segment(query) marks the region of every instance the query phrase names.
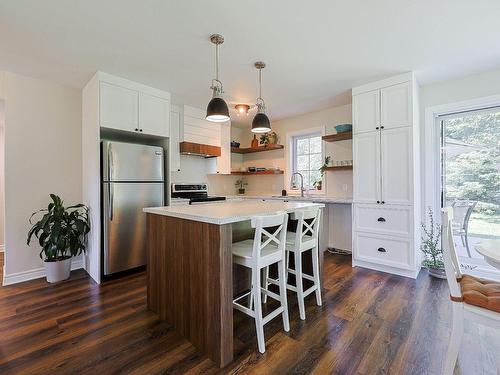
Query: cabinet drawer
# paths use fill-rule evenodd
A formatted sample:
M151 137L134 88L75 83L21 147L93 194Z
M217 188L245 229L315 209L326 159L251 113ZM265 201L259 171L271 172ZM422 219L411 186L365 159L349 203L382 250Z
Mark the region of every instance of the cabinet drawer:
M412 227L413 223L412 216L412 207L401 207L387 206L383 207L379 205L361 204L354 204L354 223L355 231L374 232L409 237L412 233Z
M354 233L354 255L355 259L399 268L412 269L414 261L414 252L412 248L413 241L407 239L360 233Z

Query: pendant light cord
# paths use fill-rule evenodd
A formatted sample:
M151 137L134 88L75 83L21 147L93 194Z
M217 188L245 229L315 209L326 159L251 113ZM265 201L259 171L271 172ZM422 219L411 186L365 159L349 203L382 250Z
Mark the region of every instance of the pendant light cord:
M259 72L259 99L263 100L262 99L261 95L262 89L262 81L261 74L262 70L260 67Z
M219 44L216 44L216 80L219 81L218 77L219 63L219 52L218 50Z

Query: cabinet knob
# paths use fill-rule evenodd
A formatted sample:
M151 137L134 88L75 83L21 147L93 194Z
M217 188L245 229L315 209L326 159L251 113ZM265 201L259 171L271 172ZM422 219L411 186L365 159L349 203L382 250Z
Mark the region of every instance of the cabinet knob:
M379 130L379 127L376 127L376 130Z
M378 252L382 252L385 253L386 251L386 249L381 247L377 249Z
M385 204L385 201L381 201L382 204Z
M381 201L377 200L377 204L380 204L380 202Z
M139 129L140 132L144 131L142 130L144 129Z
M379 222L386 222L386 219L382 217L380 217L376 220Z
M379 127L382 129L384 129L384 126Z
M135 128L135 131L139 131L139 129L137 128Z

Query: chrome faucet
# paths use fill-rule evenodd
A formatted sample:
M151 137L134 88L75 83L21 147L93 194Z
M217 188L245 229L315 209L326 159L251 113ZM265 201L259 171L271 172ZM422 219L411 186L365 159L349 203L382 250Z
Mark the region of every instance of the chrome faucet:
M298 172L294 172L291 177L291 185L294 187L296 187L296 185L294 182L294 176L296 175L300 176L301 180L300 191L301 189L301 197L304 197L304 191L305 191L303 183L304 181L303 175L302 174Z

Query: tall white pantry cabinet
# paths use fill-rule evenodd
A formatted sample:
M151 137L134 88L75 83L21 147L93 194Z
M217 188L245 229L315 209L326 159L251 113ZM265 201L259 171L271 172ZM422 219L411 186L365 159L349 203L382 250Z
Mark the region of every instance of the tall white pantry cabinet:
M101 283L101 267L102 263L101 244L101 221L100 210L101 206L100 151L101 131L109 132L137 140L154 139L165 148L171 150L170 143L172 136L170 127L171 115L171 98L170 93L102 72L97 72L82 90L82 189L83 201L90 209L91 230L88 236L87 252L85 258L85 269L97 283Z
M420 270L420 184L418 106L418 88L413 73L406 73L391 78L357 87L352 89L353 103L353 265L415 278Z

